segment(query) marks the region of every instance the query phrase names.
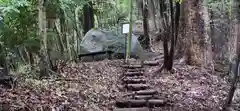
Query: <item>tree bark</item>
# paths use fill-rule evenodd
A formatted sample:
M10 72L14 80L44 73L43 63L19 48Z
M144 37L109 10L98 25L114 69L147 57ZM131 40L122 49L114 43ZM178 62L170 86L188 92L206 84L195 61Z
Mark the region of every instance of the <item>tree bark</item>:
M59 20L60 24L59 22L60 27L59 30L60 28L59 32L61 32L58 34L61 34L60 38L64 46L64 51L67 50L67 45L66 40L67 42L67 38L66 31L67 33L66 23L65 14L64 10L60 8L59 18L60 22ZM63 42L64 40L65 42L66 43Z
M143 15L142 13L143 7L143 0L137 0L136 3L137 3L138 13L139 11L138 15L139 17Z
M93 5L91 1L89 1L87 5L86 3L83 8L84 20L83 19L84 23L83 21L84 33L83 31L84 35L90 30L90 29L94 27L94 18Z
M126 53L127 51L126 57L126 59L127 63L129 58L130 60L131 54L132 50L131 52L132 42L132 29L133 25L132 27L133 23L133 6L132 8L133 1L131 0L129 0L129 10L130 10L129 14L130 22L128 23L130 23L128 36L127 43L127 50Z
M170 4L170 15L171 23L170 27L171 27L170 31L171 35L170 34L171 40L170 51L168 55L169 57L168 56L168 61L165 67L166 69L170 71L171 70L172 70L173 65L173 61L174 51L175 47L174 49L175 45L174 46L175 42L175 36L174 35L176 34L175 29L175 21L174 17L173 4L173 0L169 0Z
M79 54L80 50L80 45L79 47L81 39L80 36L81 38L80 29L80 25L79 27L80 23L80 19L79 21L80 16L79 15L81 7L79 5L75 10L75 15L76 29L76 36L77 34L76 39L76 53Z
M32 66L34 63L34 56L32 52L29 52L29 62Z
M157 27L155 14L156 14L154 2L153 0L148 0L148 8L149 12L148 10L149 16L149 26L150 28L153 27L153 30L157 30ZM151 29L150 31L152 31Z
M229 50L230 54L229 57L229 61L233 61L233 58L238 57L239 57L239 50L238 50L240 45L238 45L239 43L240 38L239 40L240 32L239 31L240 23L240 12L238 11L240 6L240 1L236 0L234 0L233 4L235 4L233 8L233 14L230 14L234 16L233 17L229 19L233 21L231 23L231 27L230 34L231 34L229 38L230 38L228 45L229 43Z
M142 13L143 13L143 22L144 36L142 41L143 43L143 48L146 50L150 51L150 43L149 32L148 34L149 30L148 19L149 12L147 6L146 1L144 1Z
M46 17L46 9L45 5L47 1L45 0L38 0L39 5L38 9L39 9L38 15L39 35L42 40L41 41L41 43L40 56L40 78L45 76L49 76L49 68L50 70L49 61L49 57L47 49L47 30L46 26L47 22Z
M174 17L174 11L173 4L173 0L169 0L170 13L170 17L169 17L171 22L170 23L168 22L163 22L163 21L167 21L168 17L163 18L162 25L163 27L162 26L161 30L166 33L163 33L163 40L164 56L164 64L162 68L159 69L162 70L163 68L169 71L172 70L173 65L173 61L175 46L175 34L177 34L176 31L175 23L176 23ZM161 8L163 10L159 10L161 11L160 15L163 16L164 16L163 13L164 10ZM162 7L163 7L164 3L163 2L159 5ZM168 44L170 40L170 51L168 45Z
M186 24L184 16L186 12L185 11L185 5L183 2L180 6L180 10L179 25L179 31L178 31L179 33L178 40L176 40L176 47L177 45L176 49L176 53L177 52L175 56L176 59L178 59L182 57L186 57L184 55L186 45L185 47L185 41L183 41L187 38L185 38L186 32L184 26L186 26Z
M240 22L239 23L240 19L240 13L239 9L240 5L240 1L238 0L234 0L233 5L234 3L234 9L233 7L234 11L233 9L234 14L232 15L236 15L233 17L235 18L233 23L235 24L233 28L233 32L234 32L232 37L230 38L233 40L235 40L235 43L234 41L230 41L233 43L231 43L232 47L232 54L234 54L232 59L231 61L236 63L237 66L236 67L234 72L234 76L232 81L231 82L231 86L229 91L227 100L225 106L223 107L223 111L224 111L231 105L234 94L237 87L237 85L239 81L238 73L239 71L240 54L240 43L239 45L240 41L240 24L239 26ZM234 57L235 59L233 59Z
M55 29L58 36L57 35L57 39L59 46L60 52L63 56L64 55L65 47L64 46L63 39L63 35L61 31L61 27L60 24L61 24L60 20L57 19L55 22Z
M185 24L180 28L184 28L184 31L182 35L182 38L179 43L183 43L177 45L186 45L179 50L184 50L182 54L183 57L186 58L186 63L190 65L194 65L213 68L212 55L211 40L209 36L209 30L210 32L209 23L209 18L207 9L203 6L204 2L204 0L185 0L183 1L184 9L184 14L183 16L184 20L182 24Z

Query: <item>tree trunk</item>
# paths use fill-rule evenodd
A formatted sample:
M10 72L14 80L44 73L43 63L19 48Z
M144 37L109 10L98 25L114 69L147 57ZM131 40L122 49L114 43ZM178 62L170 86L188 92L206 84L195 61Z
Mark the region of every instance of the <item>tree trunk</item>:
M170 52L168 54L169 57L168 58L167 64L165 66L166 69L170 71L171 70L173 66L173 61L174 51L175 47L174 49L175 44L174 46L175 42L175 36L174 35L176 34L174 28L175 30L175 21L174 17L173 4L173 0L169 0L170 4L170 13L171 23L170 27L171 27L170 31L171 35L170 34L171 39L171 43L169 44L171 44L170 48Z
M185 48L182 50L184 50L182 55L186 58L186 63L190 65L194 65L213 68L212 56L211 41L209 34L210 29L209 26L209 18L207 9L203 6L204 2L204 0L185 0L184 2L183 0L184 8L184 21L182 21L184 25L180 28L184 28L185 30L184 34L182 34L182 39L180 39L180 43L184 43L182 44L177 44L181 46L181 45L185 44L185 46L180 48Z
M86 3L83 8L84 21L83 19L84 22L83 23L84 33L83 31L84 35L90 30L90 29L94 27L94 18L93 5L91 1L89 1L87 5Z
M175 42L174 45L175 47L177 42L177 41L179 34L178 36L179 32L179 25L181 10L181 3L180 2L176 2L175 16L175 20L174 24L175 22L174 33L175 31L174 36L175 41L173 42Z
M223 111L224 111L231 105L234 94L237 87L237 83L239 82L239 77L238 77L240 57L240 43L239 45L240 41L240 24L239 26L240 22L239 23L240 19L240 13L239 9L240 5L240 1L238 0L234 0L233 5L234 3L234 9L233 7L234 11L233 9L234 15L233 13L235 19L233 23L235 24L233 28L234 35L232 36L231 37L232 40L235 40L235 42L233 41L231 41L232 46L231 49L232 47L232 52L230 53L234 54L233 56L235 57L232 57L237 59L231 60L231 61L236 63L237 67L236 65L237 68L235 68L233 80L231 82L231 86L229 91L227 100L225 106L223 107Z
M143 22L144 36L142 41L143 47L144 49L150 51L150 43L149 32L148 34L149 30L148 19L149 12L147 6L146 1L144 1L142 13L143 13Z
M64 49L65 51L63 40L63 35L61 31L60 20L57 19L55 22L55 29L58 36L57 35L57 39L60 51L61 54L64 55Z
M127 51L126 58L126 62L131 56L131 54L132 50L131 52L132 47L131 49L132 45L132 31L133 17L133 6L132 8L133 1L131 0L129 0L129 10L130 8L129 15L130 20L129 24L130 22L129 31L128 36L129 34L127 41L127 49L126 53Z
M6 52L4 47L1 45L0 46L0 69L1 73L0 71L0 77L5 76L9 74L8 66L6 58L6 53L4 52Z
M161 30L166 33L161 34L163 35L163 40L164 56L164 64L162 68L160 68L160 72L163 68L169 71L172 70L173 65L173 61L175 46L175 41L177 28L175 24L179 22L175 22L177 18L177 16L176 17L174 20L174 15L173 0L169 0L170 14L169 14L170 16L169 18L165 16L165 18L163 18ZM161 8L160 16L164 16L163 13L164 10L162 8L164 4L162 1L161 3L159 3L161 7L160 10ZM167 21L167 18L168 19L170 18L170 22L165 22L163 21ZM169 49L168 45L169 43L169 39L170 41L170 52ZM179 12L176 12L176 15L180 15L179 14ZM178 9L175 10L181 10L177 8L179 8L180 7L175 7Z
M157 29L156 19L155 14L156 14L154 2L153 0L148 0L148 8L149 12L148 10L149 16L149 27L153 27L153 30L156 31ZM151 29L150 31L152 31Z
M39 4L38 3L39 7L38 6L39 10L38 15L39 35L42 40L41 41L41 43L40 56L40 77L49 76L49 70L50 68L49 63L49 59L48 59L49 57L47 51L47 33L46 22L47 24L46 17L46 8L44 4L45 4L46 0L38 0Z
M80 30L80 25L79 27L80 23L80 19L79 21L80 16L79 15L81 7L79 5L75 10L75 15L76 29L76 36L77 34L76 41L76 53L79 54L80 50L80 45L79 47L80 43L81 38L79 37L81 37Z
M185 44L185 41L183 41L187 38L185 38L186 32L184 26L186 26L186 22L184 21L186 21L184 17L184 16L186 12L184 12L185 10L185 5L183 2L180 6L180 10L179 25L179 31L178 31L179 33L178 40L176 40L176 46L177 44L176 51L177 52L175 58L178 59L184 56L185 48L187 46L183 45ZM182 39L184 40L181 40Z
M229 60L232 61L233 61L233 58L237 57L239 53L240 52L235 52L240 48L236 48L238 47L238 42L235 41L239 41L240 31L239 33L240 21L239 23L240 19L240 15L239 10L238 12L240 5L239 7L240 1L236 0L232 0L234 1L233 4L235 4L233 8L233 14L229 14L234 16L229 19L232 20L231 23L231 27L232 31L231 29L230 34L231 34L229 38L230 38L228 45L229 43L229 53L230 51Z
M34 56L32 52L29 52L29 62L32 66L34 63Z
M142 13L143 7L143 0L137 0L136 3L137 3L138 13L139 11L138 15L139 17L143 15Z
M231 105L233 97L234 97L235 89L236 91L238 80L239 82L238 74L239 70L238 72L239 66L239 58L237 58L236 61L235 60L237 66L236 67L234 71L233 81L232 79L231 83L230 90L229 90L227 99L225 105L224 107L223 105L223 111L224 111Z
M67 50L67 42L66 44L67 39L66 30L67 32L66 23L65 14L64 10L60 8L59 19L60 21L59 26L60 24L60 28L59 32L61 33L58 33L62 35L60 37L62 38L60 38L64 46L64 50ZM65 40L65 45L64 43Z

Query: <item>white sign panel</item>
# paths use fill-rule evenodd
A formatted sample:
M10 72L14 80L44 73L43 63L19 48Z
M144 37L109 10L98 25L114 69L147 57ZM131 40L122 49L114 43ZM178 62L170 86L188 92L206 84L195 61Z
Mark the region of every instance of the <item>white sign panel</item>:
M128 24L123 24L122 29L122 33L124 34L129 33L129 29L130 25Z

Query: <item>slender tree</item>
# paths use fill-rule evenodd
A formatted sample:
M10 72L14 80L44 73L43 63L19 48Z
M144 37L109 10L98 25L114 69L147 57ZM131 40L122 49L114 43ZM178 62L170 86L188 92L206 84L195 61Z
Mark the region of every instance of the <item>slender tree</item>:
M128 39L127 42L128 40L127 45L127 50L126 59L130 58L131 54L131 49L132 45L131 47L132 37L132 25L133 21L132 23L133 19L133 6L132 8L133 1L131 0L129 0L129 11L130 9L129 16L130 20L128 21L130 21L129 24L130 22L129 33Z
M161 24L160 31L161 32L162 32L161 37L158 38L163 38L164 57L164 64L155 72L160 72L164 69L168 70L168 71L172 70L173 66L174 53L175 51L176 42L178 35L178 31L180 15L180 7L181 1L176 1L175 3L176 5L175 10L175 14L174 11L174 4L173 0L169 0L170 14L170 22L168 22L168 16L165 16L167 15L163 13L166 12L166 3L162 0L160 2L159 0L160 12L160 17L163 19ZM170 40L170 51L168 46L169 42Z
M87 5L86 3L83 8L83 12L84 20L83 19L84 23L83 21L84 33L83 31L84 35L90 30L90 29L94 27L94 18L93 5L92 1L89 1Z
M142 41L144 45L143 44L144 47L143 48L150 51L150 43L149 32L148 34L149 29L148 25L149 23L148 22L149 10L148 12L147 1L145 0L143 0L143 8L142 12L143 16L143 28L144 32L143 41Z
M39 35L41 39L41 44L40 55L39 53L40 57L40 77L49 76L50 63L49 62L48 63L49 59L47 48L47 31L46 24L47 24L46 17L46 4L47 0L38 0L38 21L39 31Z

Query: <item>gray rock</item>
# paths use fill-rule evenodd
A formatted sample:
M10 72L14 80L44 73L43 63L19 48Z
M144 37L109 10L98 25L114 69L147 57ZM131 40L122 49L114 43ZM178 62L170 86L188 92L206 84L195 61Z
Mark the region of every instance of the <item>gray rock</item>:
M80 47L80 54L85 54L93 52L105 51L109 51L109 50L114 52L113 54L113 58L117 56L119 56L119 54L124 54L125 52L125 37L124 35L120 35L112 31L106 31L95 29L91 29L91 30L87 32L85 36L81 42ZM137 37L134 34L132 37L132 43L131 56L135 58L139 58L142 57L143 53L145 52L139 42ZM103 55L95 57L94 57L95 59L100 60L106 58L106 56L101 56ZM90 57L86 57L87 61L89 61ZM84 58L83 60L85 61Z

